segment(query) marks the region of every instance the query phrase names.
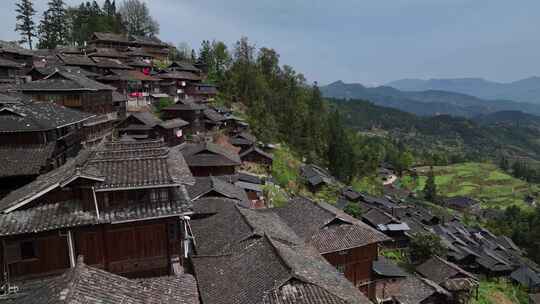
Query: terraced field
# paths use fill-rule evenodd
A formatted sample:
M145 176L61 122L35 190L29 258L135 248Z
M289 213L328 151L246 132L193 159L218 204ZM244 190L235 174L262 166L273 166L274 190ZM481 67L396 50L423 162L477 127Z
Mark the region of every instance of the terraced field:
M524 202L524 198L529 194L536 196L540 191L539 185L532 185L513 177L498 169L495 165L487 163L463 163L447 166L434 167L435 179L439 195L448 197L457 196L469 196L481 201L481 206L485 208L506 208L513 205L525 208L531 207ZM401 179L401 185L413 191L420 191L424 188L427 177L428 167L420 167L416 169L419 175L416 179L410 176L406 176Z

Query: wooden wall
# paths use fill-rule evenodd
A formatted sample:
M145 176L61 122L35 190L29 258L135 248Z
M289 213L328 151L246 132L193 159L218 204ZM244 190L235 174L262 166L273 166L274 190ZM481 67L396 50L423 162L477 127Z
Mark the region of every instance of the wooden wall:
M176 218L170 218L160 220L88 227L80 227L72 230L74 252L75 256L83 255L86 264L106 270L110 272L130 277L161 276L170 274L170 262L173 257L180 257L182 253L182 247L181 222ZM57 230L49 233L23 235L4 239L2 244L17 244L23 241L31 241L35 244L36 252L35 258L10 263L10 274L12 278L38 277L60 272L70 267L67 230L61 231Z
M366 284L373 279L372 268L372 262L377 259L378 251L378 244L371 244L366 246L356 248L339 252L335 252L324 254L323 256L328 262L336 267L336 268L344 270L345 277L361 290L364 293L371 298L373 298L375 291L374 286L367 287L374 284Z

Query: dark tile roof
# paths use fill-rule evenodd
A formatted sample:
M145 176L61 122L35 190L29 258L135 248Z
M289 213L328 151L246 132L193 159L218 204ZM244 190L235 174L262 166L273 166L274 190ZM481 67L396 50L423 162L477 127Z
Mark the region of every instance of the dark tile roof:
M180 128L189 125L189 122L183 120L179 118L175 118L177 119L173 119L162 121L159 125L159 126L165 129Z
M372 268L374 273L380 276L393 278L400 277L407 277L409 274L393 262L387 259L380 255L377 260L373 261Z
M17 42L13 42L0 40L0 53L4 52L7 53L11 53L29 57L33 56L33 52L27 49L20 46Z
M168 47L170 46L163 42L158 38L156 37L151 37L136 35L130 35L129 38L130 42L131 42L135 44L145 45L154 46Z
M105 191L113 189L127 189L176 186L183 184L192 184L194 180L180 152L178 147L169 148L160 140L156 141L151 141L148 143L159 143L159 147L146 148L135 143L121 143L107 144L104 148L93 152L93 154L88 164L95 167L104 177L104 182L100 183L96 186L97 191Z
M124 63L132 67L143 68L149 67L148 68L152 67L152 64L148 62L143 61L143 60L136 59L132 59L127 61Z
M396 300L401 304L420 304L425 300L435 295L440 295L443 297L447 297L450 295L443 288L432 281L414 276L410 276L400 281L399 282L398 288L392 289L388 291L389 295Z
M182 147L182 151L187 163L190 167L217 166L237 166L241 164L241 161L238 155L224 147L213 143L202 143L200 144L188 144Z
M146 126L152 128L164 122L152 113L148 111L144 111L142 112L134 112L130 113L126 119L126 120L132 117L140 122Z
M313 186L317 186L321 184L334 184L335 180L328 171L318 166L311 164L303 165L300 169L300 173L303 178L307 180L307 182Z
M311 244L318 249L321 253L325 253L354 248L384 241L388 239L385 235L370 227L364 223L350 216L344 212L326 203L317 203L302 197L295 197L284 207L275 210L293 230L309 244Z
M189 102L184 103L180 102L176 103L176 104L163 108L162 111L200 111L205 109L206 107L203 105L198 104Z
M125 43L129 42L128 38L126 35L122 34L118 34L107 32L95 32L91 35L93 36L92 38L96 37L96 41L97 40L112 42L125 42Z
M29 202L54 188L59 187L60 185L74 177L86 177L97 180L103 180L103 178L91 168L84 168L83 166L88 159L90 154L89 151L81 151L77 157L70 159L62 166L52 171L40 176L34 181L26 185L11 192L2 199L0 201L0 210L4 212L10 211L18 206Z
M161 79L165 79L184 80L197 81L201 80L201 77L195 74L190 72L180 71L166 71L158 73L154 76Z
M193 184L194 180L180 152L178 147L169 148L160 140L155 141L121 142L109 142L92 151L86 150L81 151L77 157L69 160L62 166L50 172L40 176L34 181L10 193L0 201L0 210L8 212L30 202L51 190L62 186L77 178L89 179L96 182L96 191L108 191L120 189L134 189L158 187L177 187L183 185Z
M244 190L222 179L215 177L211 176L209 177L201 177L195 178L196 182L193 186L188 186L187 188L189 195L192 200L196 200L206 195L212 195L212 193L217 193L222 196L232 199L239 200L244 206L249 206L249 200Z
M52 102L31 102L26 101L16 104L0 105L0 133L9 132L47 131L82 122L92 117L92 114L85 113L58 105Z
M345 187L344 189L343 187L341 194L347 199L352 201L356 201L362 197L360 192L355 191L352 187Z
M520 284L525 287L529 288L540 287L540 277L539 273L536 272L527 266L522 266L514 271L510 274L510 278L514 281Z
M91 58L84 55L77 55L57 54L58 58L66 65L75 66L84 66L91 67L96 66L96 64Z
M453 279L460 278L467 278L477 280L477 278L472 274L464 270L458 266L437 256L435 256L420 265L416 267L416 271L426 278L438 284L440 284Z
M144 57L153 58L154 56L146 52L141 48L133 47L129 47L127 54L130 57Z
M236 207L237 201L223 198L203 198L193 203L194 212L197 214L213 214L207 217L192 220L191 225L195 241L195 249L198 255L214 255L230 251L230 248L235 246L253 235L253 230Z
M193 258L195 273L198 279L202 302L206 304L212 304L225 303L229 304L250 303L281 303L298 295L287 294L291 287L302 285L302 289L311 291L303 293L309 298L303 298L303 303L371 303L352 284L342 276L315 251L304 246L286 245L265 236L248 241L229 255L213 256L198 256Z
M133 68L127 65L126 65L121 61L117 59L110 58L96 57L92 57L92 59L95 63L96 66L100 68L113 69L124 70L128 70L133 69Z
M100 76L101 75L78 67L59 65L47 65L49 66L41 67L36 67L34 66L31 70L26 73L28 75L33 71L35 71L44 76L44 77L52 74L58 70L64 71L69 73L80 74L81 74L86 77L90 78L94 78L98 76Z
M12 68L17 69L22 68L22 65L16 62L7 59L1 58L0 59L0 67L8 68Z
M88 57L95 57L114 58L128 58L127 54L120 52L117 50L113 48L93 48L95 49L88 50Z
M53 154L55 147L55 143L50 143L46 145L5 146L0 146L0 178L15 176L25 176L38 175L46 170L51 163Z
M59 70L43 79L26 83L20 86L20 90L24 92L37 91L100 91L104 90L111 91L117 90L115 88L98 82L87 77L80 73L72 73Z
M243 172L239 172L238 175L238 181L246 182L254 184L264 184L264 181L259 177L255 175L249 173Z
M226 119L224 116L213 109L209 108L207 108L203 110L203 113L206 119L210 120L211 122L218 123L225 121Z
M199 300L195 278L187 273L177 276L162 277L143 280L133 280L107 272L103 270L85 265L80 257L75 267L67 270L59 276L39 281L32 281L23 283L19 286L20 290L17 294L1 298L0 303L28 304L57 303L118 303L141 304L198 304Z
M183 61L173 61L167 68L169 69L192 72L196 73L200 73L201 71L199 68L195 67L192 63Z
M271 154L267 153L261 149L255 146L253 146L251 147L240 154L240 158L243 159L247 156L251 154L257 154L267 159L272 160L273 160L273 156Z

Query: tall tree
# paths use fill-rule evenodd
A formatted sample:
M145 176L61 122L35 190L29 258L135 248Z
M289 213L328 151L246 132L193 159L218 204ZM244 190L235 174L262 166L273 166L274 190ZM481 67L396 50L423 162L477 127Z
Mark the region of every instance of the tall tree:
M345 130L341 122L340 114L336 109L328 116L328 149L327 156L330 172L339 179L343 181L348 182L352 179L354 166L353 155L353 151Z
M44 13L38 29L39 37L39 47L44 48L53 49L60 45L65 45L68 38L68 29L66 21L66 8L63 0L50 0L48 3L48 8Z
M430 171L428 172L428 176L426 182L423 192L424 192L425 199L431 202L435 202L437 198L437 187L435 181L435 175L433 169L433 167L430 167Z
M36 37L35 28L35 24L33 18L36 12L33 6L33 2L30 0L20 0L20 2L16 3L16 10L17 14L16 19L17 20L15 30L20 33L21 37L20 43L27 43L30 49L32 49L32 41L33 37Z
M151 17L149 9L145 3L139 0L124 0L119 9L122 19L127 30L128 34L132 35L145 36L154 36L159 34L159 24L156 20Z

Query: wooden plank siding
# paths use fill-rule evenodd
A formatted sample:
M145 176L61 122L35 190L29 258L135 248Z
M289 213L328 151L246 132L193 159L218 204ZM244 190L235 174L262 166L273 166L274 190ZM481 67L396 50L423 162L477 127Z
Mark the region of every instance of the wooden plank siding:
M338 252L334 252L323 254L323 257L331 264L344 274L344 276L356 286L365 294L372 299L376 293L373 284L367 284L373 279L372 266L373 261L377 259L378 251L378 244L371 244L366 246L354 248Z
M170 218L152 221L133 222L121 224L80 227L71 230L73 234L75 256L83 255L86 264L128 277L162 276L170 274L170 262L172 258L178 257L182 254L181 223L177 218ZM3 239L1 252L5 254L4 244L15 244L31 240L35 245L36 257L9 264L10 276L14 278L38 277L60 272L70 267L70 260L66 230L61 231L57 230L48 233L30 234L7 238ZM0 261L4 262L3 254Z

